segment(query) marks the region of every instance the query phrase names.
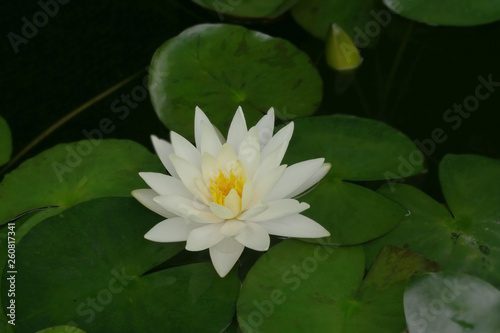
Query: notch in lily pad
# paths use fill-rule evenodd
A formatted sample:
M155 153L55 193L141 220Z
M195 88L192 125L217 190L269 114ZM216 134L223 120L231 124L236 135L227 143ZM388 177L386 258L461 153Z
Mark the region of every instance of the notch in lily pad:
M326 60L328 65L333 69L339 71L349 71L355 69L361 65L362 61L359 51L350 37L342 28L339 24L333 23L330 28L326 43Z

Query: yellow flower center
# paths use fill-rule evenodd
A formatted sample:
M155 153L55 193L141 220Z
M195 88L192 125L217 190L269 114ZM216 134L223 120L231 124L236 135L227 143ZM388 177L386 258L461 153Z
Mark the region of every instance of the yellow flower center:
M244 177L240 175L236 176L233 172L233 169L230 170L229 177L219 169L219 175L210 180L210 189L212 196L214 202L221 205L224 205L226 197L233 188L235 190L241 199L243 188L245 181Z

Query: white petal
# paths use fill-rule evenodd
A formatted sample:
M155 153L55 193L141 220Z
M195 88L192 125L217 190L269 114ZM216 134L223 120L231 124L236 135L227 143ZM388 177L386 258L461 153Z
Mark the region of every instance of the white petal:
M205 184L201 179L197 178L195 178L195 184L199 192L200 198L203 203L204 203L208 206L210 201L212 200L212 196L210 192Z
M283 199L270 202L268 202L268 208L262 213L249 219L249 220L258 222L263 221L270 220L286 216L293 215L297 214L311 207L306 203L301 203L296 200L290 199Z
M202 158L202 168L203 180L208 187L210 184L210 180L218 176L221 166L216 158L211 155L208 153L203 153Z
M317 159L309 160L297 163L287 168L284 173L283 176L272 190L267 195L264 200L267 202L281 199L286 197L309 179L320 169L324 162L324 158L319 158Z
M274 108L270 108L270 109L266 115L262 117L256 125L259 135L259 139L261 150L269 141L272 138L274 129L274 122L275 118L274 113Z
M248 178L252 179L259 165L260 161L260 145L259 143L257 130L254 126L253 128L249 130L246 136L240 145L238 153L238 158L242 163L245 169Z
M249 220L255 216L256 216L264 212L268 207L268 205L266 204L261 204L256 206L251 209L247 210L238 216L238 219L245 221Z
M249 179L247 179L244 184L243 187L241 202L241 210L245 210L247 207L252 197L253 193L253 184L251 180Z
M283 144L285 144L286 149L290 140L292 136L294 128L294 123L292 122L287 125L288 126L283 127L280 131L276 133L262 150L261 155L261 159L263 160L272 152L277 148Z
M225 220L216 216L209 210L207 206L198 201L188 199L184 197L170 195L167 196L159 196L154 198L155 203L156 202L168 210L179 216L186 218L186 219L200 223L216 223Z
M164 140L160 139L153 135L152 134L151 139L156 153L167 170L173 177L178 177L177 173L169 157L169 155L173 154L174 152L173 146L168 142Z
M140 172L139 175L158 195L178 195L183 196L188 198L192 197L192 194L179 179L174 177L158 173L150 172Z
M146 233L144 237L149 240L157 242L173 242L186 241L190 232L194 226L192 225L188 225L183 218L177 217L168 219L167 219L157 224L151 229Z
M331 167L331 163L324 163L316 173L300 186L285 197L290 198L291 198L295 197L304 192L317 183L327 174Z
M231 145L226 143L222 147L217 157L217 161L219 162L219 167L221 167L223 172L228 172L232 169L235 169L237 164L238 157L233 149Z
M229 220L225 222L224 221L223 225L220 230L225 236L229 237L233 237L241 233L246 226L246 223L236 220Z
M199 150L195 147L186 139L175 132L171 131L170 136L173 148L176 155L186 160L199 169L201 166L201 154Z
M213 128L210 121L204 112L197 106L196 105L195 112L195 119L194 123L195 137L195 143L198 150L201 150L201 123L204 122L208 124Z
M142 204L147 208L156 213L164 217L169 218L177 216L177 215L169 211L154 201L153 198L158 196L158 193L151 189L138 189L132 191L132 196L138 200Z
M215 215L221 219L230 219L236 216L229 208L211 201L210 205L210 209L214 215Z
M180 178L184 185L192 194L198 198L203 201L202 196L196 184L196 178L202 179L203 177L199 169L194 166L186 160L176 155L170 155L170 158Z
M238 108L234 116L229 129L227 138L227 142L236 152L238 149L240 144L243 140L247 133L247 127L244 115L240 106Z
M232 211L234 215L232 216L235 216L239 214L241 210L241 199L235 189L231 189L227 196L226 197L224 203L224 205Z
M259 222L260 225L266 228L269 234L287 237L316 238L325 237L331 235L328 231L318 223L311 219L302 215L298 214L296 215L289 216L261 222Z
M267 230L263 227L256 223L250 222L246 222L246 228L239 234L234 238L243 245L254 250L261 251L265 251L269 249L270 242L270 238Z
M190 232L188 238L187 237L186 249L190 251L199 251L204 250L215 245L224 239L225 237L220 231L223 223L216 223L203 226L195 229Z
M212 125L202 121L201 124L201 146L199 147L202 154L206 152L213 156L217 156L219 152L222 147L222 144L217 134Z
M259 166L253 178L254 182L259 182L261 178L271 170L279 166L285 154L287 146L284 142L283 144L279 146L264 159Z
M226 276L237 261L244 249L244 246L237 241L232 238L226 238L216 245L210 248L210 255L214 266L218 274L222 277Z
M269 192L273 189L280 179L284 173L287 165L282 165L279 167L269 171L268 173L261 177L261 179L258 183L254 185L253 190L253 194L251 199L248 205L248 208L252 208L260 203Z

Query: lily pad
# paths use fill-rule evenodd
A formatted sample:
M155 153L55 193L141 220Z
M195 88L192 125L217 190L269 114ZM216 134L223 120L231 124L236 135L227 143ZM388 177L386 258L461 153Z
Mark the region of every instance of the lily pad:
M202 24L190 28L163 44L155 53L151 63L149 87L154 108L162 122L169 128L188 138L193 138L194 109L197 105L208 115L211 121L219 126L222 132L226 133L232 118L238 106L243 108L247 122L254 125L270 107L274 107L278 118L285 120L312 114L321 102L322 94L322 81L317 71L312 65L307 55L288 41L270 36L238 26L219 24Z
M460 1L448 0L435 1L417 0L383 0L384 4L392 10L405 17L413 20L433 25L470 26L484 24L500 20L500 0L464 0Z
M237 306L238 319L243 332L336 332L340 333L361 332L398 332L404 330L405 324L402 300L405 285L409 277L417 271L435 270L435 264L410 251L391 248L384 250L376 264L363 282L364 262L361 247L347 247L335 248L309 244L293 240L286 240L274 247L261 257L249 272L243 284Z
M6 223L11 219L25 212L42 207L55 206L67 208L81 202L100 197L117 196L130 196L131 191L145 186L143 182L137 173L141 171L155 171L160 172L164 169L159 159L145 148L134 142L126 140L108 140L94 141L87 140L78 142L58 145L26 161L15 170L6 175L0 186L0 199L2 206L0 213L0 224Z
M66 325L61 325L63 326L58 326L50 327L39 331L36 333L86 333L86 332L75 327Z
M500 331L500 291L481 279L472 276L451 272L443 272L439 273L430 273L414 277L404 295L404 303L409 332L444 333L496 333Z
M408 211L404 208L373 191L364 187L337 179L328 174L315 189L298 199L311 205L310 209L306 210L303 214L313 219L329 230L331 236L321 240L331 245L347 245L360 244L381 236L392 230ZM307 241L317 242L317 239L303 239Z
M368 268L376 253L384 246L390 244L411 249L440 264L443 269L456 271L477 276L496 286L500 285L500 218L500 161L473 155L447 155L440 164L440 179L445 197L451 211L419 190L410 186L399 184L383 188L379 192L407 208L411 214L405 217L395 229L385 236L366 244Z
M343 180L358 181L379 180L412 176L422 171L423 157L415 145L400 132L381 122L351 116L335 115L299 119L295 121L295 130L286 155L286 163L290 164L311 158L324 157L332 166L330 171L317 187L299 198L312 206L304 214L314 219L330 231L332 237L326 241L330 244L358 244L379 237L393 229L408 211L399 205L364 187Z
M148 274L146 273L184 248L184 243L154 243L143 238L144 234L159 221L159 216L145 209L132 198L100 198L73 206L59 215L45 220L30 231L17 246L17 257L22 259L16 264L18 273L16 283L16 302L24 305L17 308L16 328L22 331L31 332L51 326L62 325L74 326L89 332L155 332L160 326L163 331L220 332L230 323L234 314L234 305L239 289L239 282L234 271L222 280L209 262L169 268ZM191 319L194 312L197 320ZM2 294L6 297L5 286Z
M11 133L8 125L4 118L0 117L0 166L6 163L10 160L10 158L12 151L12 142Z
M249 18L273 18L282 14L299 1L297 0L237 0L233 1L217 0L192 0L197 4L205 8L215 11L221 20L224 20L226 14L227 15Z
M295 6L291 10L292 15L296 22L312 35L321 39L326 40L329 28L334 23L339 24L358 46L368 46L366 45L361 45L359 38L366 38L367 23L371 22L374 27L379 29L377 34L379 34L381 28L388 24L385 13L381 16L383 21L378 22L373 14L376 3L376 0L342 1L344 0L309 0L307 1L301 1ZM390 15L388 11L384 11L388 14L389 21L390 23Z

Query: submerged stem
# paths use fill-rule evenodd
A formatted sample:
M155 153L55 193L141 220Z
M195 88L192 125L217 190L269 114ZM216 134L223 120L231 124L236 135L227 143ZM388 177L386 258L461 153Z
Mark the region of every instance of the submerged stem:
M58 120L34 139L18 153L13 157L5 167L0 170L0 176L6 173L7 170L11 167L21 158L39 143L57 129L63 125L77 115L90 107L94 104L103 99L109 95L134 79L144 71L139 71L99 94L89 100Z

